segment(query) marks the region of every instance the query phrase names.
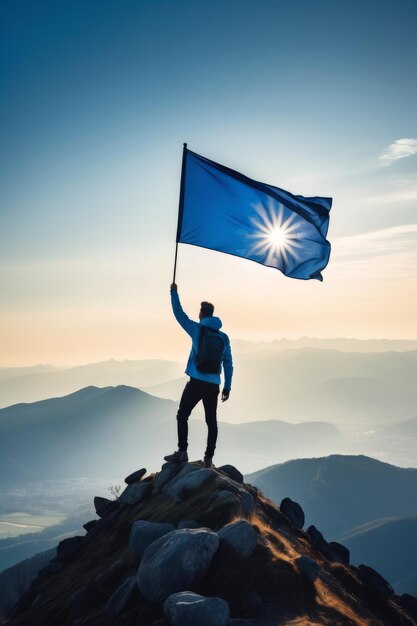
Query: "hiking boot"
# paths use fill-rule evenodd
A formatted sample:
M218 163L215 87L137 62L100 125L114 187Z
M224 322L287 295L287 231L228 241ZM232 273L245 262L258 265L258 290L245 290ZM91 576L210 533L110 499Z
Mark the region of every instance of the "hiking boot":
M204 455L204 467L207 468L212 468L213 466L213 461L212 463L213 457L206 455Z
M168 455L167 454L164 458L165 461L174 463L187 462L188 462L188 456L187 451L183 450L178 450L172 454Z

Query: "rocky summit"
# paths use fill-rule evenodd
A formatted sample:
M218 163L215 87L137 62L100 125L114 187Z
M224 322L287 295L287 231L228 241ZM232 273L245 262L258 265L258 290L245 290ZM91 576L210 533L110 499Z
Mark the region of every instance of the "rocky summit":
M257 489L243 482L243 476L231 465L215 468L204 468L201 462L178 464L165 463L157 474L147 475L144 468L127 476L128 486L117 500L95 499L97 519L85 522L86 535L63 540L59 545L56 556L42 570L8 616L8 624L19 626L115 626L275 626L283 624L348 626L383 625L413 626L417 624L417 599L410 595L395 595L391 585L377 572L365 564L355 567L349 564L349 551L343 545L327 541L315 526L304 527L304 512L298 503L292 501L289 493L278 508Z

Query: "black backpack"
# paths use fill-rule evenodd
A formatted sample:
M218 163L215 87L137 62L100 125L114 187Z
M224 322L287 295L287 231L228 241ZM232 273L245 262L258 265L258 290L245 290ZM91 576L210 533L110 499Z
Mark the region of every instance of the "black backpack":
M196 366L199 371L203 373L220 374L223 357L224 347L224 342L219 331L205 326L201 326L199 335L198 348L196 356Z

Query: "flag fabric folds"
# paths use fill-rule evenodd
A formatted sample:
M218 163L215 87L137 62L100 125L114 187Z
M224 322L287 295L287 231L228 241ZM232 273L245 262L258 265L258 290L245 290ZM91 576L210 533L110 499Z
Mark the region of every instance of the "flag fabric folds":
M327 265L330 254L330 244L326 239L332 198L297 196L277 187L252 180L240 173L212 161L189 150L184 146L183 165L177 235L176 241L206 248L245 258L279 270L290 278L322 280L321 272Z

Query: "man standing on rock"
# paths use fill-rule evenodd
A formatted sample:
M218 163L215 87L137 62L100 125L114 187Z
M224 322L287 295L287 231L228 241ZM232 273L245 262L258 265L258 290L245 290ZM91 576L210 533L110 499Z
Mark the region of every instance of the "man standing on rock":
M233 366L230 341L227 335L219 330L223 325L219 318L213 316L214 306L208 302L202 302L199 315L200 323L190 320L182 308L177 290L177 286L174 282L171 286L171 301L174 314L179 323L192 339L192 346L185 373L191 378L185 387L181 398L177 417L178 439L178 450L172 454L164 457L167 462L188 462L187 450L188 446L188 419L192 411L199 401L203 402L208 432L207 445L204 457L204 467L211 467L217 440L217 404L220 387L220 374L223 366L225 380L221 398L222 402L228 400L230 394L233 371Z

